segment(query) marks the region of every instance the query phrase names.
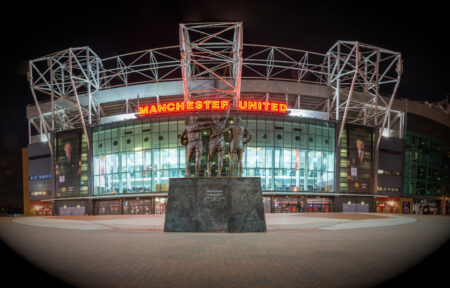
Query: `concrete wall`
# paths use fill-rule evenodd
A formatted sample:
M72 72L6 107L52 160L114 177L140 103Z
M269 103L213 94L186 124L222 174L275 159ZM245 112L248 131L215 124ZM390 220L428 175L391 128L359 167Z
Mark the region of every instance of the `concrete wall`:
M400 196L403 182L404 148L404 140L390 137L382 137L379 150L379 155L378 170L391 171L397 171L401 173L399 175L383 174L378 174L378 187L398 188L398 192L388 191L377 191L377 195L381 195Z
M442 124L434 121L430 119L432 113L431 111L429 116L425 117L409 113L407 113L407 131L410 131L429 136L440 140L446 143L450 144L450 125L448 126ZM445 115L448 120L450 121L450 115ZM445 114L438 111L438 112L434 114ZM427 107L428 109L432 109L436 110L437 109Z
M407 112L408 115L416 115L428 120L431 123L438 123L443 126L447 127L450 127L450 115L439 109L435 107L431 107L427 105L423 102L418 101L414 101L406 99L396 99L393 104L392 109ZM418 122L419 126L423 126L426 128L427 124ZM407 120L408 124L406 125L410 126L409 118Z
M29 187L28 166L28 149L23 147L22 152L22 170L23 190L24 211L24 216L32 216L30 215L29 194Z
M379 169L382 170L388 170L401 171L402 169L402 158L403 158L401 154L397 154L389 153L391 151L380 151L379 156Z
M29 194L30 195L29 200L36 200L49 199L53 197L55 193L54 190L54 167L48 144L45 142L39 142L39 143L28 144L28 153L27 157L28 165L28 173L27 177L29 180L28 184ZM49 194L44 196L32 196L31 192L35 192L38 191L49 191ZM44 175L50 175L50 178L38 179L31 179L29 177L41 176Z

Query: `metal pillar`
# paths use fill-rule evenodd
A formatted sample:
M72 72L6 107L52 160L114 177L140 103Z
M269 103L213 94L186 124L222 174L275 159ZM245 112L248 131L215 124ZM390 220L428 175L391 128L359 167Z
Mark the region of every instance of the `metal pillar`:
M180 38L180 48L184 95L184 101L194 100L196 97L222 99L230 99L236 107L240 97L240 88L241 88L243 35L241 22L225 22L221 23L202 23L180 24L179 32Z
M356 43L355 48L355 67L354 74L347 98L341 125L340 128L338 138L338 143L340 147L340 142L344 126L345 126L346 120L352 97L354 88L358 74L359 64L359 57L360 59L359 48L358 43Z
M338 121L342 121L341 132L345 123L363 124L362 125L377 127L382 133L392 109L392 104L397 92L402 72L401 54L393 51L354 41L337 41L330 49L327 53L328 77L328 83L334 90L331 103L330 118ZM379 118L384 117L383 123L380 127ZM377 140L376 150L378 148L381 132ZM340 142L342 131L336 139ZM347 96L341 95L341 91L347 92Z
M42 125L45 132L45 134L47 138L47 143L48 143L51 155L53 155L53 149L49 134L47 130L47 125L45 125L45 121L38 101L35 93L32 87L31 88L32 96L39 114L40 119L40 123L44 124L44 125ZM29 82L33 84L33 80L31 72L29 75ZM31 71L31 62L29 62L29 68Z
M85 135L87 147L88 151L90 151L90 144L89 140L90 138L87 131L84 116L81 107L76 86L73 78L72 67L72 59L73 53L71 48L69 48L69 74L70 80L75 98L76 100L76 104L78 111L80 115L80 119L82 124L83 131Z
M78 48L72 48L61 51L33 60L29 61L29 65L28 78L32 92L39 103L49 101L51 105L45 107L46 111L40 111L44 118L48 118L48 124L51 120L51 126L47 125L48 129L54 132L81 127L85 121L92 126L92 112L98 112L95 106L92 93L96 91L100 88L100 68L102 65L100 58L88 47L80 47ZM79 95L83 95L83 101L79 100Z

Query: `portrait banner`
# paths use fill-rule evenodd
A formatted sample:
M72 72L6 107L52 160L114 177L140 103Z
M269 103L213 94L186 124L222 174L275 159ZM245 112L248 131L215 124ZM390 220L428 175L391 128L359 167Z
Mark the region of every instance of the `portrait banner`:
M56 161L55 165L56 193L57 197L78 196L80 195L81 172L81 131L75 131L63 132L56 135Z
M370 127L365 127L348 124L346 125L347 135L347 168L348 190L349 193L361 193L365 194L373 192L372 190L373 182L373 129Z

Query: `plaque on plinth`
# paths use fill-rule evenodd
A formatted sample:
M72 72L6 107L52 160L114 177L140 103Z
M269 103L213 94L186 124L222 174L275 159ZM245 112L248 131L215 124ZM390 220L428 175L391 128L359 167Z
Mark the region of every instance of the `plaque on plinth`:
M259 177L224 177L202 178L194 177L196 178L171 178L169 184L168 203L167 201L164 231L167 232L266 232L266 227L261 186L261 181Z

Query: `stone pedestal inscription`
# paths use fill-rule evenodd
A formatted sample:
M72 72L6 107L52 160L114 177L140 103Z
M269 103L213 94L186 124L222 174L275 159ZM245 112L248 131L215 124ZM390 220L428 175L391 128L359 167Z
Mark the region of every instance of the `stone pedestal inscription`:
M171 178L169 184L169 191L164 230L166 232L266 232L266 227L260 181L260 177L220 177L216 178Z

